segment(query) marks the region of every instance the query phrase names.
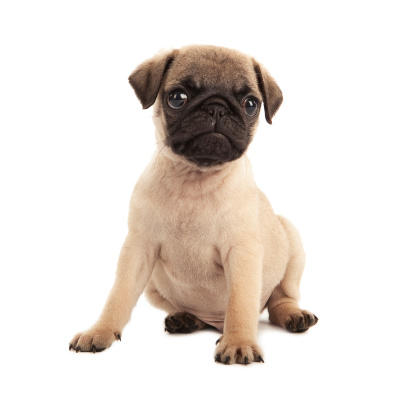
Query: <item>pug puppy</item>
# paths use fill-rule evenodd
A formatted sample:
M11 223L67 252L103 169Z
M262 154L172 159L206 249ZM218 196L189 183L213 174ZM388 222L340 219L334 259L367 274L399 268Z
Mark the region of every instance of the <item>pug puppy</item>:
M268 308L270 322L291 332L305 332L319 321L313 313L298 308L299 286L305 262L305 256L300 237L294 226L285 218L275 215L267 198L256 186L246 152L258 125L260 109L263 105L266 120L269 124L283 101L282 92L265 68L254 59L237 51L215 46L190 46L161 53L141 64L128 79L144 109L154 106L154 118L157 149L151 161L135 186L130 203L129 231L120 253L115 282L99 319L90 329L76 335L70 343L69 350L99 353L121 338L122 330L130 318L133 307L144 290L153 305L166 311L165 330L170 333L190 333L211 325L223 333L217 343L214 360L225 364L263 362L263 353L257 342L259 313Z

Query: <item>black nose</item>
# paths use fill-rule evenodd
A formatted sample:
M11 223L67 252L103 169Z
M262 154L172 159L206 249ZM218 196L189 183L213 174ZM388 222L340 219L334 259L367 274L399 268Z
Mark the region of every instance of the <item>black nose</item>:
M207 113L213 117L214 118L219 119L223 117L225 113L225 109L223 106L216 104L212 104L214 105L209 105L207 108Z

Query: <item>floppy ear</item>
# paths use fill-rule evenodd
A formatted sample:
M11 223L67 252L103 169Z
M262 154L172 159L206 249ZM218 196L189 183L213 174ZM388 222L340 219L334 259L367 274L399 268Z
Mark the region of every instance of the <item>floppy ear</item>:
M256 73L257 78L259 87L262 94L264 105L265 115L266 121L270 124L272 124L272 118L275 114L279 108L282 103L283 99L282 92L276 82L271 76L267 70L260 64L253 59L254 68Z
M156 99L164 76L174 59L175 54L175 50L169 52L158 54L142 63L128 78L129 82L134 90L144 109L146 109L153 105Z

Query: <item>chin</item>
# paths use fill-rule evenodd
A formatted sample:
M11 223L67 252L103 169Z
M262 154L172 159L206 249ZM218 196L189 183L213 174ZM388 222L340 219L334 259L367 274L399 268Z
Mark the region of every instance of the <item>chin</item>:
M178 154L172 150L170 146L165 146L162 150L162 155L166 157L170 160L176 165L189 171L193 171L208 172L219 171L225 168L233 163L237 159L227 160L219 160L214 158L206 157L205 158L199 157L195 157L185 156L181 154Z

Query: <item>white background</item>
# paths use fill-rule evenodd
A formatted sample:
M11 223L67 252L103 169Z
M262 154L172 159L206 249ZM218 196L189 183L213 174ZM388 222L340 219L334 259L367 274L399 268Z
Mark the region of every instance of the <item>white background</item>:
M136 413L220 413L224 412L335 413L412 413L413 367L413 169L414 107L413 23L408 1L336 2L212 1L125 2L51 1L3 2L0 7L1 71L0 81L1 277L1 406L4 413ZM163 329L164 314L141 297L121 340L100 355L69 353L68 344L73 335L96 321L113 281L118 254L125 235L129 199L132 188L155 148L151 110L143 111L126 79L133 69L160 49L193 43L223 45L252 55L269 69L284 93L285 101L270 126L261 113L261 124L249 152L258 185L268 196L277 212L290 218L302 233L308 260L302 284L302 306L320 317L318 325L302 335L292 335L267 323L267 314L262 315L258 339L264 351L265 364L226 366L214 363L213 356L218 332L205 331L189 335L167 335Z

